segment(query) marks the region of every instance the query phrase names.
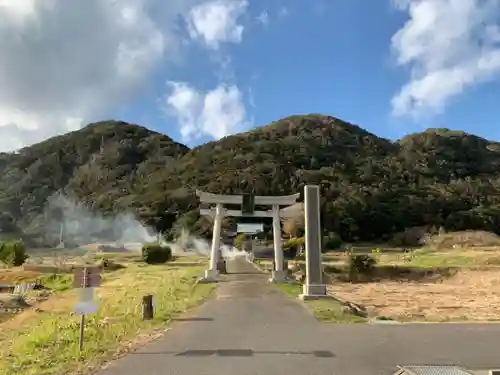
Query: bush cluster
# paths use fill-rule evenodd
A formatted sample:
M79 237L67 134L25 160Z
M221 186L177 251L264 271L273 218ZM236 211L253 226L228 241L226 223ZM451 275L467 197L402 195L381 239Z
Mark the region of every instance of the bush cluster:
M341 238L338 234L334 232L331 232L323 238L323 246L324 250L334 250L339 249L343 242Z
M156 244L147 244L142 247L142 257L143 261L149 264L158 264L165 263L172 260L172 249L168 246L163 246Z
M22 241L13 241L11 242L4 242L0 243L0 261L10 266L16 266L14 267L21 266L25 262L28 257L26 253L26 249Z
M300 252L304 245L305 241L304 237L295 237L297 238L292 238L284 242L283 247L283 251L287 252L294 258L299 255L300 255Z
M243 250L245 241L245 235L244 233L240 233L235 237L234 241L235 247L240 250Z
M348 270L349 278L353 281L359 279L360 276L368 276L372 274L377 264L377 260L373 257L369 255L365 254L350 254L348 264Z

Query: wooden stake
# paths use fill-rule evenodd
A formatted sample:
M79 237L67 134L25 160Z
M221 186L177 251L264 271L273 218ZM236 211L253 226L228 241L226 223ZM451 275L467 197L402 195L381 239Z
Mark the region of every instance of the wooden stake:
M144 295L142 301L142 319L145 320L149 320L153 319L154 315L153 302L153 296L151 295Z
M82 352L84 348L84 333L85 319L85 315L83 314L81 314L80 325L80 329L79 344L79 348L80 352Z
M83 351L84 347L84 334L85 318L85 314L81 313L80 327L79 344L79 348L80 352ZM87 283L88 276L88 271L86 267L83 270L83 278L82 287L86 289L88 282Z

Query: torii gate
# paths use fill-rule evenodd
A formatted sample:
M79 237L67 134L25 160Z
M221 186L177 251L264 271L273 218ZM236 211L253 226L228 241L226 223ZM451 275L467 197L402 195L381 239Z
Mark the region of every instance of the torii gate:
M210 268L205 271L205 276L203 280L206 282L216 282L219 278L219 274L217 266L220 256L220 244L221 226L224 216L237 217L273 218L273 238L274 246L275 268L272 273L271 282L281 282L285 280L287 270L284 270L284 260L281 242L281 225L280 220L291 215L280 209L280 206L290 206L295 204L300 195L299 193L293 195L281 196L255 196L251 194L233 195L222 195L203 192L197 190L196 193L202 204L208 204L210 208L200 208L200 214L206 216L210 216L214 218L213 234L211 247L210 262ZM223 204L238 205L242 205L242 210L229 210L224 208ZM254 211L255 205L264 206L272 206L272 210L262 211Z

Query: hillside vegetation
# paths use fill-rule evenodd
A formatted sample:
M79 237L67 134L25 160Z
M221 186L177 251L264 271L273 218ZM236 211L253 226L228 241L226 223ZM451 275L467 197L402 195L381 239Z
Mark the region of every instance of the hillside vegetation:
M444 129L431 129L407 136L397 142L387 140L333 117L318 115L288 117L248 132L231 136L191 149L166 136L136 125L110 121L91 124L81 130L57 137L23 149L17 154L0 154L0 227L4 233L20 233L35 236L46 232L44 226L48 216L61 214L47 209L47 199L59 191L72 196L90 209L107 214L114 212L131 212L158 229L167 230L175 224L193 226L200 234L211 235L210 224L198 216L199 203L195 195L196 189L217 193L253 192L258 195L282 195L300 192L305 184L321 185L323 224L325 231L338 233L346 241L389 239L395 234L412 227L439 228L450 230L478 229L500 233L500 144L470 134Z

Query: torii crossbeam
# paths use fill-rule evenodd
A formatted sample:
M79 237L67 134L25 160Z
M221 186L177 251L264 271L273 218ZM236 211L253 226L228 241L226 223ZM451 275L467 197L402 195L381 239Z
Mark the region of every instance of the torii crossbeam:
M280 206L290 206L295 204L300 195L299 193L291 195L281 196L255 196L250 194L236 195L223 195L204 192L196 190L196 193L202 204L209 204L211 208L200 208L200 215L210 216L214 218L213 234L210 258L210 267L205 273L204 282L214 282L219 280L219 273L217 269L217 264L220 258L220 240L222 221L224 217L251 217L262 218L264 217L273 218L273 234L275 265L272 275L271 282L283 282L286 276L286 270L284 270L284 260L281 242L281 218L285 218L292 215L288 212L280 209ZM242 210L229 210L224 208L224 204L235 205L242 205ZM255 205L262 206L272 206L271 210L263 211L254 211Z

